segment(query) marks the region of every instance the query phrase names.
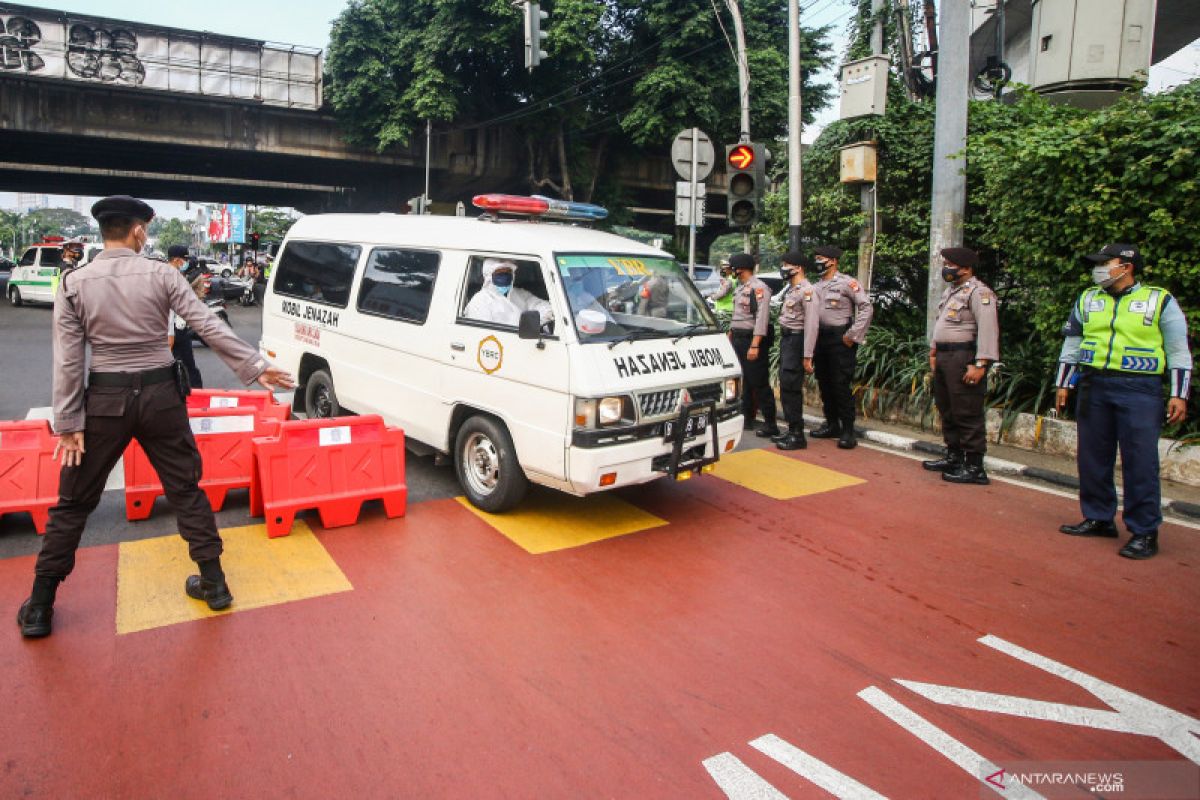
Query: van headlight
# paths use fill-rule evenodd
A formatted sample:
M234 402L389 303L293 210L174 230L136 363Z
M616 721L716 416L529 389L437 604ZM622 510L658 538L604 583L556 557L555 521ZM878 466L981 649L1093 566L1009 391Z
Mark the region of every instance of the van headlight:
M740 378L729 378L724 381L724 398L726 403L732 403L737 400L739 396L740 382Z
M575 402L575 427L580 428L594 428L611 426L624 422L631 424L634 420L632 399L628 396L611 396L602 398L577 398Z

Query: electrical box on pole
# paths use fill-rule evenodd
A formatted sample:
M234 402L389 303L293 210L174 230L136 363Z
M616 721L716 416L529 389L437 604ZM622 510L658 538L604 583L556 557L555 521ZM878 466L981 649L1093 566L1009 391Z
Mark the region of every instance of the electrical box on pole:
M767 153L765 145L749 142L726 146L726 167L728 180L727 193L727 220L730 225L749 227L761 219L763 199L766 189L766 167Z
M884 115L886 107L887 83L890 63L887 56L877 55L842 64L840 81L841 97L839 119L845 119L870 115Z
M524 2L524 38L525 66L530 70L539 65L548 55L542 46L547 35L542 29L543 23L549 16L548 12L541 10L540 3L536 2Z

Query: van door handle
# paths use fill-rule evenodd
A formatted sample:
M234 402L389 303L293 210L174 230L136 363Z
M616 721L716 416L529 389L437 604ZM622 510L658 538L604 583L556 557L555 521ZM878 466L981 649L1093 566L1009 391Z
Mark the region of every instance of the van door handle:
M465 352L465 345L460 342L452 342L451 345L451 349L455 351L461 352Z

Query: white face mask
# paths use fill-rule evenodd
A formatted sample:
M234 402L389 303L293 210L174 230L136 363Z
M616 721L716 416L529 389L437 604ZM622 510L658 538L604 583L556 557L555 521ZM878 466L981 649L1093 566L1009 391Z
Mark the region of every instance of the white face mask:
M1092 277L1094 283L1101 288L1108 288L1122 277L1122 275L1112 276L1111 271L1115 267L1101 265L1093 268Z

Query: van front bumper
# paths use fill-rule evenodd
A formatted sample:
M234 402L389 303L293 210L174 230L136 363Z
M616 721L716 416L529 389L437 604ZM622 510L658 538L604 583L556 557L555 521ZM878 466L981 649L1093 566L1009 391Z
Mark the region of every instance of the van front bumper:
M590 441L585 444L576 439L569 451L569 479L574 493L585 494L644 483L664 477L688 476L717 461L722 454L736 447L743 430L743 418L738 407L730 409L718 409L715 416L716 424L700 434L678 441L665 441L660 433L652 437L623 442L619 437L598 447ZM615 481L601 486L601 477L616 473ZM674 456L678 445L678 457Z

